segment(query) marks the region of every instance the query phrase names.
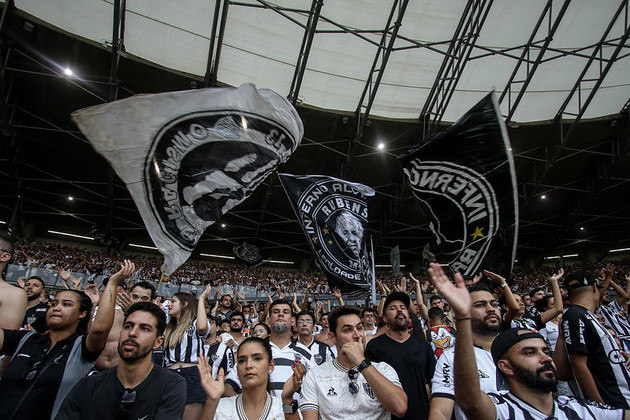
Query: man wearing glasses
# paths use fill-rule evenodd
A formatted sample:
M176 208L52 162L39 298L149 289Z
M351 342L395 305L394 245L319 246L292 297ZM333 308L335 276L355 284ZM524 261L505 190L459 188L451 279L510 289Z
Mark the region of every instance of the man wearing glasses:
M131 305L124 320L118 343L118 351L120 358L118 366L81 380L75 385L66 397L56 417L57 420L76 419L137 419L150 420L155 419L182 418L186 401L186 387L184 379L170 370L155 365L151 360L152 352L162 344L166 320L165 314L157 305L147 302L142 302Z
M307 372L302 387L300 406L304 420L329 419L390 419L392 414L401 417L407 412L407 397L393 368L385 362L372 362L364 357L365 333L358 309L347 306L343 306L330 312L329 319L331 338L338 348L338 357Z
M301 311L297 316L297 327L299 342L307 348L308 348L312 355L315 362L319 365L331 360L335 357L328 345L314 339L313 335L314 327L314 314L309 311Z

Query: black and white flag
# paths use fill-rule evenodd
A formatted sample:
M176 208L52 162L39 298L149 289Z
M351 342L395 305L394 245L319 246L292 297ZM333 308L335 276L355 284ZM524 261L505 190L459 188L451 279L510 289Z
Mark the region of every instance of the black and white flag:
M464 275L474 275L484 268L506 277L510 275L515 257L518 226L518 200L513 158L511 154L508 136L494 94L490 93L447 130L432 136L423 143L398 157L408 178L412 189L428 221L441 254L448 257L451 269Z
M257 88L250 84L245 84L237 88L216 88L137 96L106 104L83 109L72 114L73 119L98 152L106 158L129 189L155 245L164 256L166 265L165 274L169 275L187 260L205 229L214 223L225 213L246 199L261 182L281 163L286 162L298 145L303 134L303 125L295 109L287 100L271 90Z
M330 288L337 288L350 298L357 298L367 297L370 291L374 274L373 261L367 235L368 215L367 197L374 196L374 190L364 185L327 176L313 175L298 176L286 174L279 174L279 178L286 192L300 224L305 232L308 241L320 265L327 276Z
M392 273L398 275L402 274L400 266L400 250L399 245L394 246L390 251L390 262L392 266Z

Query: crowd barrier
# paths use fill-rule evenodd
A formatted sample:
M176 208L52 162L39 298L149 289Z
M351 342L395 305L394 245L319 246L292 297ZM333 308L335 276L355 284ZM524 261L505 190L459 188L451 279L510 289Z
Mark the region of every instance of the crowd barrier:
M5 280L10 283L17 284L19 277L38 276L43 279L47 289L50 291L65 289L63 282L56 269L49 269L37 267L30 267L22 265L9 264ZM198 297L203 291L205 286L185 283L177 284L163 282L160 286L158 293L160 295L169 297L179 292L184 292L191 291ZM248 302L252 303L257 300L259 302L267 301L269 293L267 290L259 290L253 286L236 285L236 289L238 293L243 293ZM103 280L108 275L88 275L83 272L71 271L73 277L81 279L81 288L83 289L91 284L100 285ZM332 300L333 304L336 304L336 299L333 295L319 294L321 301ZM360 304L365 302L363 301L349 300L344 303L351 304ZM298 298L300 303L306 290L300 290L298 293ZM133 284L140 280L132 276L128 283ZM232 291L232 286L223 287L223 292ZM293 297L291 293L287 298L292 301ZM216 292L215 288L211 293L212 298ZM157 287L157 282L151 281L150 282Z

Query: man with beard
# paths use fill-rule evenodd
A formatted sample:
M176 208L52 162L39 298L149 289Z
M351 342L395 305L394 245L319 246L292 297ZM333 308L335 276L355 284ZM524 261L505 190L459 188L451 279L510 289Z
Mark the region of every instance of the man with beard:
M45 287L43 279L37 276L32 276L24 283L24 290L26 291L27 299L27 310L22 324L24 328L30 328L41 334L48 330L48 326L46 322L46 313L48 309L48 305L40 301L40 298L45 291Z
M393 292L386 297L382 317L388 328L385 333L369 341L366 347L365 355L369 360L377 362L385 362L395 369L397 374L408 399L408 409L403 417L392 416L392 418L415 419L427 419L429 412L429 399L427 387L433 377L435 366L435 360L432 349L429 343L415 335L410 334L408 327L410 321L408 309L410 304L409 296L403 292Z
M498 300L484 285L477 283L468 288L472 302L471 309L471 324L474 348L474 355L477 363L480 385L483 392L497 392L496 379L496 369L490 352L492 344L496 336L501 330L501 317ZM432 398L429 418L433 420L451 420L453 413L456 420L467 419L460 406L455 403L455 390L453 378L455 348L448 348L438 359L432 382Z
M242 312L234 311L230 316L229 320L230 332L225 332L220 335L221 341L231 348L234 353L236 353L240 344L244 341L246 337L241 332L243 328L244 322L244 316Z
M630 418L630 413L600 404L564 396L554 397L552 393L556 390L557 375L550 351L542 336L538 333L527 329L513 328L505 330L496 337L491 346L491 354L500 379L507 381L509 392L487 394L481 390L474 348L472 326L473 315L471 295L466 288L463 277L459 273L455 275L455 285L451 282L438 264L432 263L429 272L432 281L441 294L446 298L454 311L458 336L457 344L455 348L454 373L455 399L470 419L523 419L540 420L552 418L558 420L596 420Z
M298 342L291 341L292 336L291 327L293 323L292 318L291 304L286 299L277 299L270 304L269 311L269 324L271 328L271 333L269 340L272 351L272 358L275 363L275 368L270 374L270 392L272 396L281 397L282 390L285 383L293 374L292 364L299 362L305 366L307 372L312 368L317 366L309 350L303 345ZM231 374L225 379L225 384L231 386L226 388L226 392L223 396L230 396L241 390L241 386L236 374L236 369L233 369ZM297 400L297 392L295 397Z
M219 301L219 306L217 310L213 315L219 321L225 319L229 320L231 315L233 311L233 300L231 294L224 294Z
M182 418L186 401L186 386L183 378L171 371L153 364L151 360L152 351L158 348L163 343L166 318L164 312L156 305L145 301L131 306L124 320L122 330L119 338L118 351L120 358L118 366L89 377L84 378L77 383L66 397L56 417L57 420L74 419L113 419L120 418L149 420L156 419Z

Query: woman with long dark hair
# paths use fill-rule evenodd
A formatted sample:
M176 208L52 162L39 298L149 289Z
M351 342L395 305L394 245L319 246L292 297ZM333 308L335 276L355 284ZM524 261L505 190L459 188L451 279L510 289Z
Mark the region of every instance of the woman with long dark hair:
M306 368L298 360L293 367L293 374L284 385L281 398L274 397L269 394L269 375L274 368L270 344L267 340L251 337L244 340L239 347L237 353L237 374L242 386L242 393L231 397L221 398L225 390L223 370L220 370L216 380L212 379L212 374L206 358L202 356L199 358L198 369L201 380L201 384L208 397L200 420L230 420L237 419L241 420L252 419L264 420L279 419L295 420L299 419L293 395L301 385ZM289 414L285 411L294 411ZM288 410L283 410L284 405Z
M168 306L169 316L165 332L164 351L164 360L165 366L181 375L186 380L187 390L187 398L183 420L197 420L203 409L203 405L206 400L206 395L201 386L198 372L196 367L199 353L203 352L204 342L210 331L210 327L205 310L205 301L211 289L209 283L198 301L192 293L186 292L175 293Z
M98 310L89 328L93 300L84 291L65 290L58 293L52 301L46 315L46 320L50 329L48 333L41 335L30 331L0 330L0 354L13 356L0 381L0 419L39 419L54 418L66 395L76 382L87 374L105 346L106 340L113 323L117 286L135 271L135 266L130 261L125 260L120 271L112 276L101 296ZM92 288L91 293L98 297L98 293Z

